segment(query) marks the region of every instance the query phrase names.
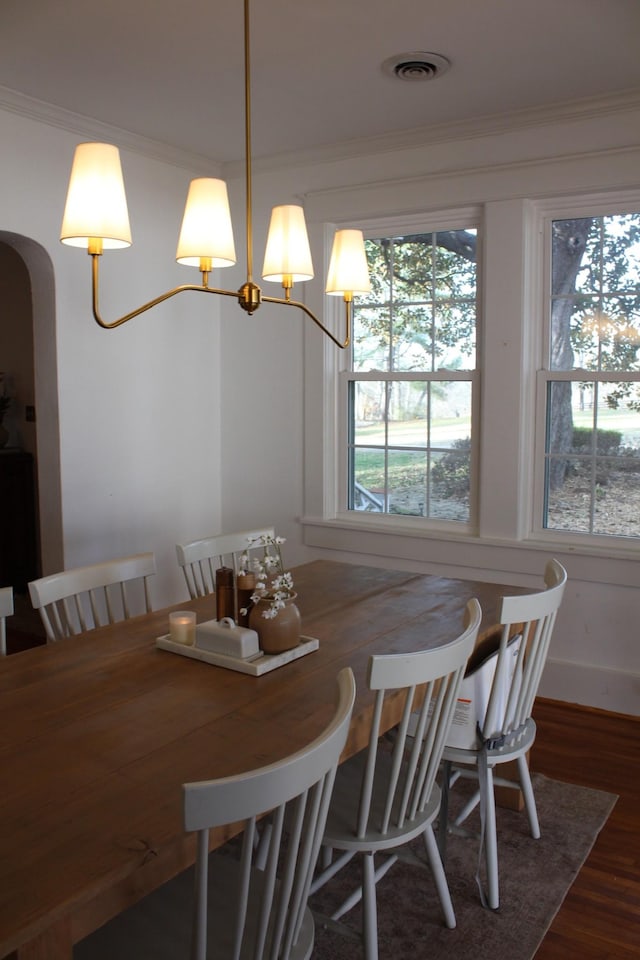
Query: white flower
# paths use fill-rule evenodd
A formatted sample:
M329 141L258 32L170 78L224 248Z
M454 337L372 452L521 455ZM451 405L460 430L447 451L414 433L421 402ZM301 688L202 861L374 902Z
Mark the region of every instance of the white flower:
M258 543L264 547L263 557L254 557L251 562L256 575L256 584L251 599L252 605L262 601L270 603L262 613L262 617L273 619L285 605L285 601L292 599L295 594L293 580L291 573L284 570L281 551L281 545L285 542L285 538L277 536L262 535L255 538L248 538L251 545ZM240 559L243 566L248 565L250 560L246 552Z

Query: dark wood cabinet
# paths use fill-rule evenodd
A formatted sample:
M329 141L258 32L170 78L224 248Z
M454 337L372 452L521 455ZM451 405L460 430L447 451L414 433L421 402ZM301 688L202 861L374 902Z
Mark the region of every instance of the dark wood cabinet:
M37 564L35 498L34 465L32 454L18 449L0 449L0 586L11 586L18 592L24 592L29 581L38 577Z

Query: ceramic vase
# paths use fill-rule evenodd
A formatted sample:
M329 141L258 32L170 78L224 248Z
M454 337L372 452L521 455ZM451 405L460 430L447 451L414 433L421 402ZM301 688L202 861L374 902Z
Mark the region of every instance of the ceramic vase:
M295 603L296 595L294 594L277 613L274 618L263 618L263 612L269 608L271 602L267 600L260 600L252 608L249 615L249 627L257 632L261 649L267 654L278 654L293 648L300 644L301 624L300 613Z

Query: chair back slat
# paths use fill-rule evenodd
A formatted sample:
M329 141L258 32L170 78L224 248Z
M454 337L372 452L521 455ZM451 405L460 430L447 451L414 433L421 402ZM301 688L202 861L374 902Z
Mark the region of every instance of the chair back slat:
M481 727L484 737L491 741L514 742L525 729L525 725L530 718L547 657L551 638L567 580L567 573L559 562L551 559L545 569L545 590L532 594L502 598L499 620L502 629L493 678L484 719ZM517 642L517 654L513 654L514 634Z
M476 640L481 618L480 607L477 600L471 600L466 608L464 631L456 640L446 645L409 654L374 655L369 662L368 685L377 691L362 782L356 828L359 839L373 833L384 836L393 830L399 830L423 812L431 796L465 667ZM392 746L382 737L380 722L387 696L396 695L402 690L403 704L402 718L395 732Z
M208 899L208 865L209 843L209 829L202 829L197 834L195 873L193 928L193 947L192 960L206 960L207 919L206 906Z
M64 632L64 636L69 636L87 629L87 619L84 614L81 602L78 596L73 595L61 598L60 605L60 620Z
M366 830L371 814L371 805L375 773L376 772L378 740L381 719L385 701L385 692L383 688L377 691L372 720L367 760L363 775L357 825L357 836L362 837Z
M120 599L125 616L125 620L131 617L129 598L129 594L126 581L119 584Z
M251 546L251 540L257 540L261 537L275 537L274 527L270 527L225 534L221 534L183 544L176 545L177 560L183 571L190 598L195 599L215 592L215 570L224 565L232 567L236 576L240 568L240 559L244 553L252 553L257 550L263 550L260 543Z
M45 629L47 640L55 636L62 636L62 628L57 610L55 604L47 608L42 607L40 610L41 619Z
M192 566L192 574L195 584L197 581L196 591L196 595L203 596L215 592L215 569L223 564L219 556L213 556L202 559Z
M455 705L455 696L465 667L461 668L440 679L439 684L430 684L422 709L427 713L428 732L425 738L424 748L419 757L420 765L412 804L409 813L412 820L420 809L424 809L433 789L447 732ZM414 743L413 750L419 755L418 743Z
M332 783L332 778L327 778L324 782L320 782L313 787L305 799L304 807L300 805L294 834L296 845L301 843L301 864L316 864L318 857L321 837L317 829L310 829L310 824L325 823ZM299 930L302 924L307 903L312 879L312 871L308 871L302 882L296 885L295 878L298 868L292 857L291 862L291 913L284 941L285 946L283 952L285 956L291 951L295 931Z
M150 612L152 608L150 593L150 579L156 572L154 553L143 553L61 572L30 582L29 589L33 607L39 610L48 641L54 641L121 620L128 619L136 612Z
M82 630L86 630L88 623L97 626L103 626L104 622L100 614L100 607L106 606L107 610L107 615L105 619L110 623L114 618L109 596L105 588L90 589L87 594L91 613L90 619L85 618L82 609L81 595L74 597L77 606L83 623Z

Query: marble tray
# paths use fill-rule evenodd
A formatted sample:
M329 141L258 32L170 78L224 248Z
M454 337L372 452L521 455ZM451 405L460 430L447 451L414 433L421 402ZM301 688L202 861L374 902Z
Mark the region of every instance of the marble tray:
M319 645L318 639L303 635L298 646L278 654L265 654L261 652L255 656L245 659L241 659L183 644L172 641L167 634L156 639L156 647L160 649L253 676L259 676L295 660L318 649Z

